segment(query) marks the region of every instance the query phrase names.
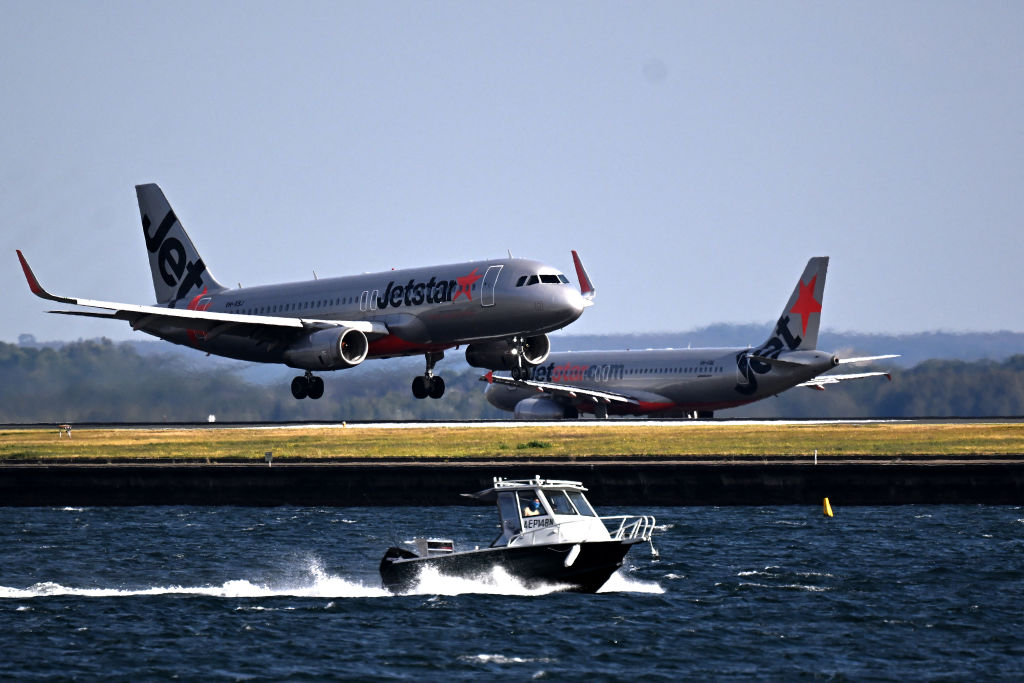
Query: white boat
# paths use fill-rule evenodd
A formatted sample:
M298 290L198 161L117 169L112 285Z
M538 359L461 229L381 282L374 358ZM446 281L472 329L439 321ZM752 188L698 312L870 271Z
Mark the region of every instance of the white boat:
M587 489L579 482L537 478L526 480L495 479L491 488L467 496L495 503L499 514L501 534L487 547L457 551L451 539L416 539L418 554L404 548L390 547L379 564L383 585L392 592L407 592L416 585L421 570L429 567L446 576L473 578L487 575L498 566L525 585L560 584L580 592L596 592L623 563L623 559L633 545L647 541L656 557L650 537L656 521L653 516L598 516L584 494Z

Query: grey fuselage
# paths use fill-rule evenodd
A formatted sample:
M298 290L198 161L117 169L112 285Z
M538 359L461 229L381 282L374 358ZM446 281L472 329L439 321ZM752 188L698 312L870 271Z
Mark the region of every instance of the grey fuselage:
M414 268L291 283L230 289L175 302L170 307L258 316L290 317L314 320L366 321L386 324L389 334L370 339L368 358L379 358L435 352L461 344L551 332L575 321L585 306L579 291L562 276L558 282L549 281L558 271L536 260L510 258ZM262 338L227 333L217 334L147 323L142 319L135 328L174 343L192 346L217 355L256 362L283 362L282 353L286 345L280 338ZM520 284L523 275L548 275L548 280L529 285Z
M613 403L607 406L610 414L683 416L694 411L711 411L743 405L780 392L810 379L835 366L836 360L832 354L814 350L801 350L781 354L780 359L799 358L800 366L771 365L749 358L752 348L701 348L689 349L594 351L551 353L545 362L532 370L532 380L620 394L636 399L637 404ZM520 401L541 395L534 389L496 384L487 387L486 398L492 405L512 412ZM595 403L584 400L574 401L563 396L548 398L563 404L571 403L581 412L594 412Z

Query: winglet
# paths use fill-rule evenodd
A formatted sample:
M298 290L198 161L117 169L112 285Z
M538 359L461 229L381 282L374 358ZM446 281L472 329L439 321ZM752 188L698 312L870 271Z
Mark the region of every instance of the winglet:
M576 251L572 250L572 255L581 293L586 300L591 301L595 298L596 291Z
M32 293L41 298L50 300L62 303L75 304L76 300L52 295L43 288L34 274L27 261L20 250L16 250L20 262L30 289Z
M493 384L493 371L489 371L482 379L484 379L489 384Z

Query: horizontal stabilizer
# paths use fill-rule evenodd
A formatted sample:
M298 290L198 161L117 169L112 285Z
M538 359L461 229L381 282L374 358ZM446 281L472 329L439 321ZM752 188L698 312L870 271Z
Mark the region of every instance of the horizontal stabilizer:
M868 378L875 377L885 377L890 381L892 380L891 373L881 372L868 372L864 373L821 375L811 380L797 385L818 390L825 390L825 385L836 384L842 381Z
M839 361L840 364L866 362L900 357L900 354L887 354L885 355L872 356L841 359Z

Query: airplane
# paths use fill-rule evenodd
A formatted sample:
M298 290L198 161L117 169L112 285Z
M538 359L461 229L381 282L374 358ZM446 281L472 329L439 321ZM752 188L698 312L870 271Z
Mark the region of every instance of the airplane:
M546 334L574 322L593 301L596 291L575 250L572 255L581 290L577 290L560 271L539 261L513 257L261 286L228 288L215 279L157 184L142 184L136 190L157 303L141 305L57 296L43 289L20 249L17 253L31 292L46 300L98 310L55 310L51 313L128 321L132 328L176 344L192 346L207 353L246 361L280 363L306 372L290 382L295 399L322 397L324 380L313 372L349 369L370 358L424 355L426 371L412 380L412 392L416 398L441 398L445 381L433 369L447 350L465 345L466 360L473 367L509 370L518 378L545 361L551 347Z
M816 349L828 257L811 258L767 341L756 347L566 352L551 353L545 363L532 368L530 379L499 376L492 371L480 378L488 383L484 396L494 407L513 412L517 419L572 419L589 412L602 419L612 415L654 415L673 417L713 418L714 411L744 405L800 385L824 391L825 386L847 380L884 376L891 380L889 372L866 372L846 374L821 374L841 364L871 361L899 357L893 354L867 357L843 358Z

